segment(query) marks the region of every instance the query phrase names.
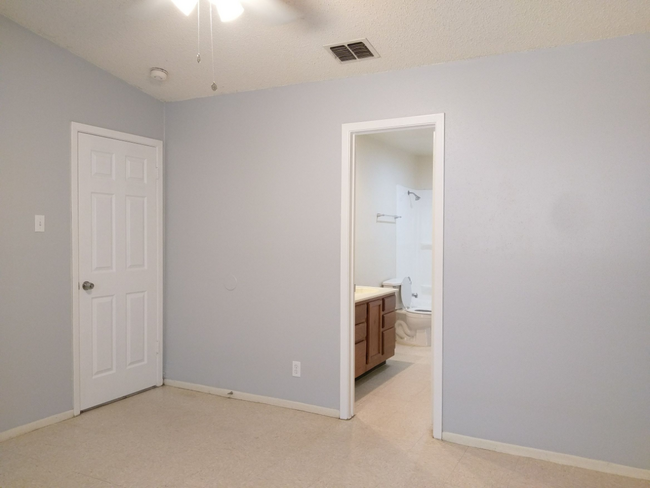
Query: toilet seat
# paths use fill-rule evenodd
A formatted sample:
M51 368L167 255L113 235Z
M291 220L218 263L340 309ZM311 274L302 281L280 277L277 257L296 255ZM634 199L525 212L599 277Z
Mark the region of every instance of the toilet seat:
M418 306L411 307L412 301L412 282L410 277L405 277L402 281L400 287L400 296L405 312L413 314L424 315L431 315L431 309L424 307L416 307Z
M412 288L411 286L412 282L410 277L405 277L402 281L400 287L400 296L402 304L405 309L409 309L411 304L412 298Z
M405 310L408 313L421 314L425 315L429 314L430 315L432 313L430 309L422 308L409 308Z

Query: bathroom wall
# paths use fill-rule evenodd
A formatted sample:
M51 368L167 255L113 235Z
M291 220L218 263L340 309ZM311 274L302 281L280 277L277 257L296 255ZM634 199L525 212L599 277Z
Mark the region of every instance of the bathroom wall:
M71 122L75 121L159 139L163 137L164 105L89 63L0 16L0 432L73 409L71 288L71 217L70 160ZM34 233L34 214L45 215L45 233Z
M417 175L416 177L419 185L421 185L417 188L424 190L432 190L433 186L433 164L431 155L416 155L415 160Z
M418 158L409 152L377 140L371 135L362 135L357 137L355 144L356 154L356 167L355 184L356 188L355 215L355 283L359 285L372 286L380 286L383 281L396 277L396 220L391 218L377 218L376 213L397 214L395 191L396 185L402 185L412 188L420 188L431 182L421 182L419 178L421 171Z
M443 431L650 469L650 299L650 35L635 36L370 75L166 104L167 183L165 325L165 373L168 378L339 408L339 314L341 191L341 124L431 113L445 113L444 370ZM238 276L238 288L230 292L223 287L228 272ZM291 360L302 360L302 378L291 377Z

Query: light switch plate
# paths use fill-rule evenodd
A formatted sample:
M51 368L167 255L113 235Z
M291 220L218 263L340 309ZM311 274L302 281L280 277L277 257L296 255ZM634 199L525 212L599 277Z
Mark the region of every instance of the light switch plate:
M301 375L301 363L298 361L293 361L292 366L292 375L295 377L300 377Z
M35 232L45 232L44 223L44 216L42 215L35 215Z

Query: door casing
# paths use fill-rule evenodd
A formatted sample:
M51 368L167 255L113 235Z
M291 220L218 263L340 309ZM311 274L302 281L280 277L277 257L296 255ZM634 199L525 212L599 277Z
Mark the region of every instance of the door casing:
M366 134L397 130L412 129L429 127L434 129L433 142L434 165L433 176L433 237L432 346L433 438L442 439L443 319L443 249L444 215L444 113L435 114L343 124L342 129L341 211L340 312L340 419L350 419L354 414L355 383L353 363L354 359L354 234L355 170L355 135Z
M163 141L79 123L71 122L71 223L72 245L72 280L71 284L72 306L73 348L73 414L77 417L81 412L80 353L79 274L79 231L78 204L79 200L78 173L79 166L78 155L78 135L82 133L139 144L156 148L156 166L158 174L156 193L158 202L156 219L158 227L157 243L158 251L158 272L157 321L156 328L159 347L157 358L157 377L156 386L161 386L163 382L163 250L163 212L164 202L163 197L164 179L163 156Z

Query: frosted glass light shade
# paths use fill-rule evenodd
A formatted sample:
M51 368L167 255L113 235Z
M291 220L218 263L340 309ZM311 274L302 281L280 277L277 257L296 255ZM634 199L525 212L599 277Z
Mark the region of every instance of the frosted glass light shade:
M228 22L233 20L237 18L242 14L244 10L242 6L238 0L210 0L216 7L220 18L222 22Z
M176 7L187 16L192 12L199 0L172 0Z

